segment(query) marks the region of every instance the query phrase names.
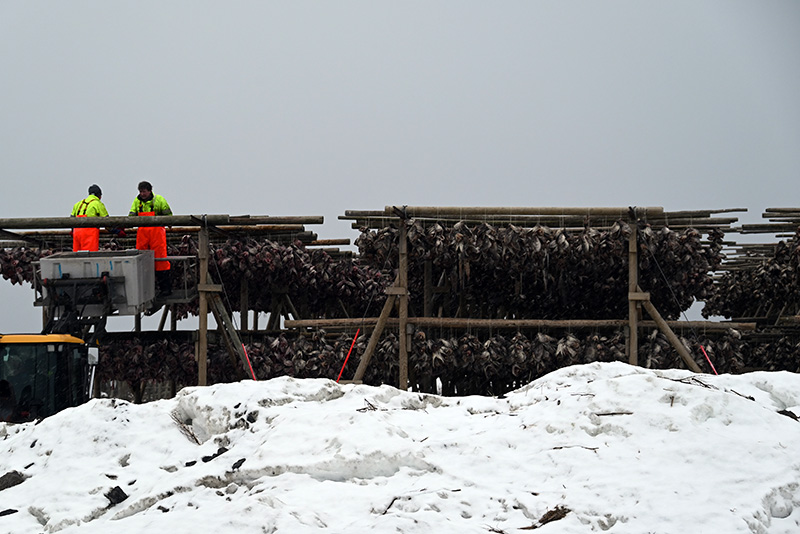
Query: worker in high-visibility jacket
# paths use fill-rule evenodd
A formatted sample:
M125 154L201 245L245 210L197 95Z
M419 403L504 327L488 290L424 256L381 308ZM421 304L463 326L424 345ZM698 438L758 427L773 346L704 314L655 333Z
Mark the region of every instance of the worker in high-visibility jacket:
M101 188L98 185L94 184L88 188L88 196L74 205L71 216L76 217L108 217L109 213L101 200L102 194ZM99 228L73 228L73 251L99 251Z
M155 272L160 296L170 295L173 291L170 276L170 265L169 261L158 259L167 257L166 231L162 225L157 227L139 227L137 231L136 248L140 250L153 250L155 258ZM138 184L139 194L133 202L129 216L167 216L172 215L171 208L164 197L153 193L151 184L145 180Z

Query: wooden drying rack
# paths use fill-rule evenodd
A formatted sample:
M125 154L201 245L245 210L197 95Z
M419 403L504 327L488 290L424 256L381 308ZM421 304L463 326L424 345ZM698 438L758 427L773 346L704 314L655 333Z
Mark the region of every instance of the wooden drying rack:
M134 216L77 218L73 217L0 219L0 245L8 246L18 243L37 246L60 239L70 239L68 229L59 233L59 229L84 228L127 228L165 226L169 234L182 235L196 232L198 247L198 278L197 293L199 305L199 323L196 342L196 354L198 365L198 385L207 385L208 319L209 310L215 315L232 358L239 358L246 367L246 358L239 335L219 298L223 285L210 283L208 270L211 232L225 239L233 235L254 234L273 237L288 234L292 239L302 237L306 244L349 244L349 240L327 240L317 243L316 234L305 231L304 224L323 224L323 216L295 216L285 217L263 216L197 215L174 215L165 216L138 217ZM142 317L136 316L136 329L140 330ZM166 316L166 308L158 330L163 328ZM247 313L241 313L245 330ZM125 237L130 243L131 237Z
M651 301L649 293L642 291L638 281L637 221L642 220L654 226L685 227L708 230L714 228L731 231L730 225L739 219L711 217L712 214L747 210L738 208L718 210L666 212L660 207L598 207L586 208L564 207L517 207L495 208L469 207L434 207L386 206L383 211L347 211L341 219L354 220L353 227L381 228L391 224L399 228L398 271L395 281L386 291L388 297L379 317L357 319L286 320L286 328L324 328L328 326L374 326L364 354L354 376L353 382L361 382L384 328L388 325L397 327L399 331L399 389L408 389L408 347L410 343L410 325L467 328L578 327L627 326L626 350L630 364L638 365L638 331L641 326L657 326L664 334L689 368L696 373L702 371L672 330L672 326L701 327L706 330L724 330L730 328L753 331L756 324L709 321L665 321ZM408 264L406 220L411 219L433 222L479 221L491 224L542 225L557 227L583 228L587 224L596 227L622 220L632 222L628 248L629 266L628 318L624 320L527 320L408 317ZM653 320L642 321L642 308ZM397 307L397 319L390 318L390 314Z

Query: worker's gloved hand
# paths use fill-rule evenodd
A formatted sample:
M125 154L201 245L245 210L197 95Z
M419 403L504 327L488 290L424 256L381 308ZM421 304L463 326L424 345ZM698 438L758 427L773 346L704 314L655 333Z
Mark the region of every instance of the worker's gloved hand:
M126 235L124 229L120 228L112 228L111 233L118 237L124 238Z

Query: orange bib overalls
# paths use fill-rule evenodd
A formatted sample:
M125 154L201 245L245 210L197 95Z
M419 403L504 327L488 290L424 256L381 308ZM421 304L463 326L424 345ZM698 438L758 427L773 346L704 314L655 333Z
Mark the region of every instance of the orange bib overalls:
M99 251L99 228L73 228L73 251ZM76 216L79 217L87 217L86 211L93 200L88 202L83 200Z
M157 259L167 257L167 249L166 232L164 227L138 227L137 231L136 248L140 250L153 250L155 259L155 271L165 271L170 269L170 262L165 260L159 261ZM142 203L139 201L139 207L138 216L155 216L155 212L148 212L142 211Z

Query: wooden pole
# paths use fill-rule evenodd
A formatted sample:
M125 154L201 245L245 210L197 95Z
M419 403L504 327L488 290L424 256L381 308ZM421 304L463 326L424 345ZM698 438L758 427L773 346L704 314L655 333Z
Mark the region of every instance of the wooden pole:
M702 371L681 342L661 316L653 304L648 300L641 301L648 314L655 320L659 327L679 354L689 369L700 374Z
M196 228L200 225L198 216L186 215L174 215L170 216L155 216L146 218L134 216L86 217L56 217L34 218L0 218L0 228L9 229L44 229L67 228L127 228L161 226L191 226ZM230 219L229 215L208 215L200 217L206 217L208 224L217 225L227 224Z
M238 233L246 233L251 235L270 234L299 234L305 232L305 226L298 224L284 225L238 225L234 226L226 225L218 225L216 228L225 232ZM37 241L42 238L65 237L71 238L71 229L58 229L56 230L28 230L15 233L0 230L0 235L9 234L11 238L23 239ZM193 233L197 231L197 226L171 226L164 229L167 234L182 234ZM321 240L332 242L322 244L350 244L348 239L332 240ZM126 228L126 234L130 237L137 235L137 228ZM106 228L108 219L98 219L96 223L102 223L101 228ZM105 230L101 230L101 235L110 233ZM317 243L316 239L313 243Z
M404 391L408 389L408 334L407 330L408 326L408 265L407 242L407 231L405 220L402 220L399 235L399 257L398 288L402 291L398 296L399 314L399 381L398 388Z
M561 228L571 232L580 232L584 230L587 223L596 230L608 229L621 218L601 215L589 217L583 216L556 216L552 215L542 216L508 216L504 215L490 216L445 216L439 215L428 217L415 216L414 220L420 222L428 222L432 221L453 223L459 221L469 224L481 224L487 222L491 224L502 226L512 224L516 226L529 227L540 225ZM736 218L723 219L719 218L677 219L650 216L646 221L655 227L667 226L676 231L692 228L702 232L707 232L713 229L719 229L725 232L735 231L729 226L731 222L736 222ZM363 227L380 228L396 224L396 218L385 216L383 217L365 217L355 218L350 228L359 229Z
M193 228L212 226L238 225L301 224L322 224L325 218L321 216L297 216L281 217L259 216L232 216L224 214L220 215L182 215L156 216L145 218L134 216L86 217L54 217L32 218L0 218L0 229L45 229L68 228L128 228L162 226L185 226Z
M209 292L208 299L211 310L218 324L218 328L222 333L232 361L236 369L238 378L241 379L250 376L246 371L250 365L244 351L243 344L237 332L223 303L219 293L215 292Z
M632 365L638 365L638 336L637 313L637 301L630 298L630 294L636 292L638 285L638 265L637 242L637 226L635 220L631 220L631 231L628 244L629 282L628 319L629 326L627 350L629 363Z
M621 328L629 324L628 319L576 320L512 319L485 319L426 317L409 317L408 322L420 327L446 328L491 329L552 328L576 329L581 328ZM287 320L283 323L286 328L346 328L351 329L359 327L367 329L377 324L379 317L369 318L310 319L296 320ZM729 329L744 331L755 331L757 323L751 322L691 321L671 321L664 321L672 328L687 328L711 331L723 331ZM643 328L659 327L655 321L643 320L636 323ZM399 319L389 317L385 322L385 326L394 327L399 326Z
M270 317L266 326L266 330L271 331L278 330L280 327L280 319L284 303L283 292L273 291L271 298Z
M231 225L250 225L273 224L324 224L324 216L274 216L252 215L244 215L242 216L230 216L229 219Z
M199 233L198 246L199 268L198 295L199 303L199 323L198 346L198 385L203 386L207 385L208 315L208 303L206 291L199 288L207 285L208 279L209 251L209 237L208 228L204 226L200 228ZM146 219L149 217L144 217L141 219Z
M629 207L453 207L405 206L404 211L408 217L425 216L434 217L438 215L473 216L535 215L555 215L605 216L628 217ZM664 211L663 207L636 207L637 212L644 217L658 215L662 215ZM394 215L396 206L385 206L384 215Z
M162 332L164 329L166 322L167 317L169 310L169 305L164 305L162 311L162 312L157 331Z
M290 298L287 289L287 292L283 294L284 308L284 317L287 319L291 319L290 315L296 319L301 318Z
M387 321L389 314L395 303L396 299L396 295L389 294L380 315L377 319L376 325L373 331L355 374L354 378L354 382L362 381L367 367L376 347Z

